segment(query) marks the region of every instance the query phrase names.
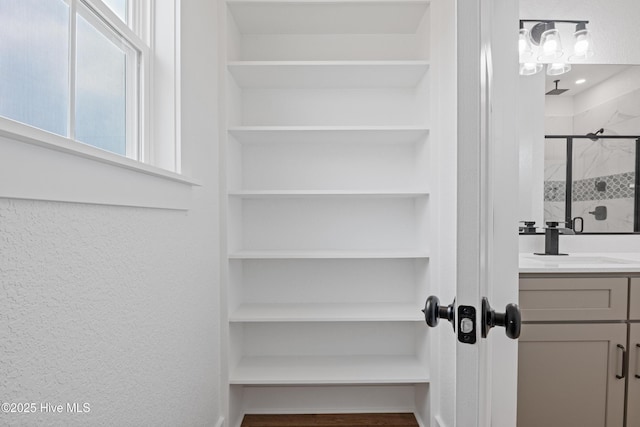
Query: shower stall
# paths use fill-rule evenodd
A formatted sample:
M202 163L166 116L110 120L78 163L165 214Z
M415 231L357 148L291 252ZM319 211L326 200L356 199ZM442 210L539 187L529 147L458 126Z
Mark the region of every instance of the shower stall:
M566 223L577 232L592 233L627 233L640 232L640 194L640 184L638 171L640 167L640 136L602 135L603 129L586 135L545 135L544 198L544 221L558 221Z

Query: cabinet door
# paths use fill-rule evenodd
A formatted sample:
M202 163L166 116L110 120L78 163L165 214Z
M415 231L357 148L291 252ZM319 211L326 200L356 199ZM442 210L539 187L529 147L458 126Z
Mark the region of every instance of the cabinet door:
M616 378L622 371L622 351L617 345L626 345L627 326L623 324L524 324L519 342L518 411L518 427L564 427L569 426L592 427L617 427L623 424L625 380Z
M640 320L640 278L632 278L630 286L629 307L629 320Z
M627 401L627 427L640 427L640 323L635 323L630 325L630 337L629 344L630 348L629 369L629 381Z

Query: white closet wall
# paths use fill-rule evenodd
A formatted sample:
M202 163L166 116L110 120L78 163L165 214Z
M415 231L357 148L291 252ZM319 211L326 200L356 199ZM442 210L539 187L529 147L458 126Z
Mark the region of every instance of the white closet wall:
M224 49L224 114L223 147L226 176L226 254L227 338L228 425L238 427L245 413L414 412L423 426L428 424L429 336L420 308L430 291L431 262L430 255L433 232L431 193L432 170L430 120L432 104L429 55L430 14L429 1L316 1L226 0L221 26Z

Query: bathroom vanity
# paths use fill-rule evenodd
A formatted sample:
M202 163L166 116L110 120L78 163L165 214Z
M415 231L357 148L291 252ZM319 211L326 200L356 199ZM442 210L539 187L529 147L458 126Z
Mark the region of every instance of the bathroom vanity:
M527 254L520 254L520 301L523 323L519 347L518 400L518 427L549 426L611 427L615 426L640 427L640 254L586 254L551 257L538 257Z

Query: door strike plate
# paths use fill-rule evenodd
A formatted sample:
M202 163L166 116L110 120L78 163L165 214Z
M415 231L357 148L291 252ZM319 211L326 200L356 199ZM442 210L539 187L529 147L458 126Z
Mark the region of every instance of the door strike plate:
M476 340L476 309L472 306L457 306L458 314L457 318L458 322L457 328L458 334L458 340L462 343L471 344L475 344Z

